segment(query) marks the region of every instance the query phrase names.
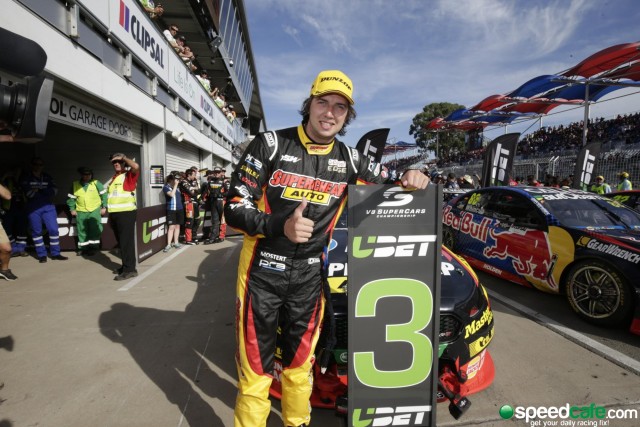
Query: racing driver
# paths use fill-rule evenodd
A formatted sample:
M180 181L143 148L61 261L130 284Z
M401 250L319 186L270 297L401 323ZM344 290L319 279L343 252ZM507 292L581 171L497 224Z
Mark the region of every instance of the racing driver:
M234 418L236 427L265 426L270 410L268 395L273 373L277 331L280 321L283 370L282 377L282 418L285 426L307 426L310 421L311 370L324 308L322 261L323 250L329 242L334 225L345 204L347 184L366 183L383 183L386 179L381 166L334 137L346 134L346 127L355 117L352 80L339 70L327 70L319 73L312 85L310 95L301 106L302 124L296 127L261 133L248 146L232 176L225 212L227 223L245 234L238 270L236 313L238 388ZM429 178L418 170L408 170L402 177L401 184L407 188L426 188Z

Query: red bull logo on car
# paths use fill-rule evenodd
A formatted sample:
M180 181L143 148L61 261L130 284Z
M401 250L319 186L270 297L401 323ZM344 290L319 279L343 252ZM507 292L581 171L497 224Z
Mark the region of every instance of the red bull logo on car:
M451 213L451 207L447 206L444 211L443 216L443 222L444 224L471 236L472 237L486 243L489 231L489 226L492 221L488 218L483 218L481 222L477 223L473 221L474 214L468 213L463 213L461 217L456 216L455 214Z
M486 259L498 259L506 262L500 268L508 273L523 277L528 281L534 284L542 284L546 287L557 290L558 286L551 274L555 263L555 258L552 253L547 236L543 231L525 228L512 225L502 225L500 221L485 217L477 216L482 219L477 223L474 213L465 212L458 216L451 212L451 206L447 206L443 211L443 223L484 244L481 255Z

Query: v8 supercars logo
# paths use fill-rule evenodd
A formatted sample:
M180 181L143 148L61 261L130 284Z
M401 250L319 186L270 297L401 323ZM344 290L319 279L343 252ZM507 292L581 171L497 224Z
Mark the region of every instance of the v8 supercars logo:
M414 198L412 194L408 191L399 186L395 187L391 187L383 193L384 201L379 204L376 209L366 209L366 215L374 215L378 218L411 218L426 213L426 209L416 209L406 206L411 204Z

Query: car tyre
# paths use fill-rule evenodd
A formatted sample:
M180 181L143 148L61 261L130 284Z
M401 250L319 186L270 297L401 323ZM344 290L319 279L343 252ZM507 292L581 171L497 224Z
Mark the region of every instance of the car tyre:
M616 269L605 263L598 261L579 262L568 271L565 282L565 289L568 302L578 315L591 323L602 326L620 326L631 318L633 307L633 294L629 285L624 277Z
M455 251L455 236L454 231L451 227L445 226L444 228L443 226L443 231L442 244L453 251Z

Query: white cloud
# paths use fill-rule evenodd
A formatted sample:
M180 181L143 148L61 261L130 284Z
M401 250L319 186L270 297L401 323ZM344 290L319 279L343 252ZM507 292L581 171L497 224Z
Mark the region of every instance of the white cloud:
M392 127L391 135L409 141L408 128L414 115L431 102L450 102L471 106L490 95L511 91L536 76L562 71L599 50L614 44L633 41L637 36L637 24L640 13L633 0L618 0L617 7L604 7L598 2L583 0L538 0L534 2L503 0L444 0L436 1L408 0L396 1L374 0L325 0L321 3L310 0L246 0L262 98L269 126L283 122L291 125L315 75L322 69L341 69L353 79L358 117L352 125L347 139L356 139L365 132L377 127ZM285 119L273 119L270 114L285 114Z

